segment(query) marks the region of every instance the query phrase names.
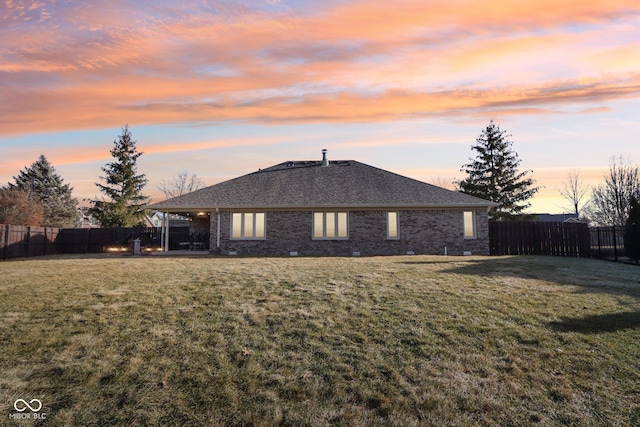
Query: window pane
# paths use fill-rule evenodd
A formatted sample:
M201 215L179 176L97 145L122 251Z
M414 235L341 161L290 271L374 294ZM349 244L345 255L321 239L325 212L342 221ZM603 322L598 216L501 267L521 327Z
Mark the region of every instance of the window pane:
M465 211L463 214L464 222L464 237L467 238L474 238L475 236L474 217L473 212L469 211Z
M254 237L254 233L253 224L254 214L252 213L245 213L244 216L244 224L243 237L247 238L251 238Z
M325 212L326 235L327 238L331 238L335 237L336 228L336 224L335 213L331 212L327 212L326 214Z
M241 230L242 224L242 214L240 213L233 213L232 218L232 238L241 238L242 236Z
M255 237L258 238L264 238L265 236L265 214L263 213L256 213L255 216Z
M346 238L348 235L347 218L347 214L346 212L342 212L337 214L338 216L338 237L342 238Z
M388 238L397 238L398 236L398 231L397 212L388 212L387 215L387 220Z
M322 238L323 236L323 223L324 225L323 217L323 213L321 212L316 212L314 213L313 224L314 228L313 235L314 238Z

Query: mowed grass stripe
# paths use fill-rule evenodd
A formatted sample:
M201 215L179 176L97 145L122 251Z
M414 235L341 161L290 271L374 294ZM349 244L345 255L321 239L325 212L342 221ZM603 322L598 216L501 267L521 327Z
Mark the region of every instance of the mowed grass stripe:
M640 425L640 271L637 267L592 260L539 257L490 257L256 258L94 257L51 257L0 263L0 399L5 408L0 414L9 425L25 425L8 417L17 398L40 398L49 425L289 425L293 426L544 425Z

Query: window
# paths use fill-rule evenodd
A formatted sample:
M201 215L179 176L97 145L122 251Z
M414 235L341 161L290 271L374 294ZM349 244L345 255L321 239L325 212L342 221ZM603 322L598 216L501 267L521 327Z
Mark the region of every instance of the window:
M475 220L475 213L472 211L463 211L463 221L464 239L476 239Z
M399 223L398 212L392 211L387 212L387 239L399 239Z
M313 219L313 238L316 239L334 240L343 239L348 239L348 235L347 212L314 212Z
M233 213L231 223L231 239L248 239L259 240L265 238L265 213Z

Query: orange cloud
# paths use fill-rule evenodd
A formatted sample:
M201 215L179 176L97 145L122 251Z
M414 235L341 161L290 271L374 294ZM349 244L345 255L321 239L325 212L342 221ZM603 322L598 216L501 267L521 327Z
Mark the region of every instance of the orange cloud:
M532 0L483 2L470 0L437 0L426 2L418 0L395 2L384 2L373 4L367 1L352 2L337 8L330 13L333 25L328 26L330 32L338 38L351 37L357 38L370 33L372 38L379 37L385 38L390 34L409 34L413 31L433 27L445 29L451 26L466 28L472 32L488 32L493 27L501 27L508 31L525 26L534 29L571 23L596 23L604 20L640 12L640 5L634 0L597 0L586 2L579 0L568 0L560 2L555 0Z
M434 92L402 90L387 90L379 93L361 94L347 92L304 95L298 97L274 96L247 101L226 98L210 102L199 99L171 100L144 98L129 98L129 102L120 102L112 97L96 100L105 89L87 87L83 94L73 91L62 100L51 95L23 94L17 104L23 104L25 108L0 118L0 132L6 134L25 132L24 123L29 123L28 132L77 128L112 127L125 121L135 125L144 124L180 122L209 122L231 120L248 120L256 122L351 122L386 121L400 118L442 114L455 115L481 114L485 110L499 111L503 114L510 113L552 112L564 103L600 102L640 95L640 75L626 80L606 83L595 80L567 81L550 82L544 85L529 85L511 88L446 90Z
M5 150L5 158L0 164L2 170L11 171L15 174L20 170L26 168L37 159L40 154L44 154L55 167L60 166L97 162L106 163L113 160L109 151L112 146L106 141L103 147L87 146L77 147L67 146L57 146L48 152L41 147L35 148L21 147L10 150ZM221 140L193 141L186 143L169 143L161 144L137 143L137 149L147 155L210 150L216 148L262 145L272 146L278 144L285 144L298 140L298 137L280 135L276 137L232 138Z
M614 47L609 49L605 48L586 55L584 62L592 67L600 67L606 63L606 69L612 71L635 71L640 70L640 43L632 43L627 45Z

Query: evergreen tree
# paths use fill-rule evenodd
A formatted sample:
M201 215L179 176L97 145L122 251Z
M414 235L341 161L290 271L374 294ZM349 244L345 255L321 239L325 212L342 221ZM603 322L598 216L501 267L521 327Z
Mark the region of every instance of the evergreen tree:
M143 221L145 213L145 205L149 197L141 193L147 182L145 174L137 174L137 160L143 153L137 151L136 144L132 137L127 125L122 128L122 133L114 142L114 146L110 152L115 161L106 164L102 169L105 175L100 177L106 185L96 183L96 186L111 200L91 200L92 207L90 211L103 227L130 227L140 225Z
M523 210L530 206L529 200L540 188L533 186L535 182L532 178L525 178L530 171L519 172L518 167L521 162L517 154L511 150L512 142L507 138L511 136L501 129L492 120L476 140L477 144L471 147L478 153L475 160L470 159L471 163L465 165L460 169L468 175L464 180L458 182L459 190L464 193L497 203L497 207L491 209L490 214L491 219L513 219L521 215Z
M627 220L624 235L624 244L626 256L633 260L638 264L640 260L640 203L636 197L632 196L630 204L629 216Z
M14 176L15 183L9 183L9 188L16 188L25 191L36 201L42 205L42 226L55 227L74 227L78 217L77 208L77 199L72 197L72 187L63 183L63 179L56 173L55 169L48 161L44 155L41 155L38 160L28 167L21 171L17 177Z

